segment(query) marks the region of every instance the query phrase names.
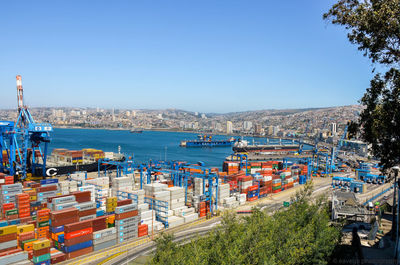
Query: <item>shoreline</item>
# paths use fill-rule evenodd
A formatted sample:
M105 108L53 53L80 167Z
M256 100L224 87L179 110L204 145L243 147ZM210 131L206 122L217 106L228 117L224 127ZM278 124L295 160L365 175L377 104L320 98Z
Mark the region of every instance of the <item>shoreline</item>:
M160 128L153 128L151 129L140 129L143 131L165 132L187 133L196 134L207 134L223 136L249 137L258 138L271 138L269 139L277 138L281 138L288 139L290 138L278 137L272 137L256 135L241 134L235 133L237 134L229 134L221 132L219 133L214 133L198 131L187 131L171 128L166 129ZM70 126L53 126L53 128L60 129L83 129L98 130L119 131L129 131L132 129L122 128L114 128L104 127L94 128L90 127ZM292 138L295 140L298 138Z

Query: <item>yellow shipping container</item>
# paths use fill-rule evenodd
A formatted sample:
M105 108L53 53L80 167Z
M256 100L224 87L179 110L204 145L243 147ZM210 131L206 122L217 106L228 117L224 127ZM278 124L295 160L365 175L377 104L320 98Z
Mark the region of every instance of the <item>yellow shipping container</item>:
M32 201L36 201L37 200L37 196L36 195L34 196L30 196L30 200Z
M1 227L0 230L0 235L6 235L10 234L17 233L17 226L15 225L11 225L9 226Z
M31 225L23 225L17 226L17 233L18 235L22 233L29 232L35 231L34 230L35 228L33 224L29 224Z
M51 240L45 239L43 240L37 241L33 243L33 248L34 250L38 250L50 247L51 246L50 241Z

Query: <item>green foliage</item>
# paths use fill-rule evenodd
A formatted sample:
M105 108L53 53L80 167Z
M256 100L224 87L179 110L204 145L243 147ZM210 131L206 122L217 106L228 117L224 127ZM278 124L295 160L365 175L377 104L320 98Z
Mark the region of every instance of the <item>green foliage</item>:
M265 212L254 209L252 216L240 217L232 213L224 214L221 225L204 237L193 239L190 243L179 246L172 242L173 236L165 235L157 241L157 249L150 264L224 264L228 265L235 264L326 264L329 257L340 239L340 228L330 226L326 201L321 199L311 202L310 198L313 186L307 185L304 190L296 194L290 207L270 215Z
M349 131L352 135L360 134L362 139L372 145L372 151L374 155L380 159L384 170L400 163L400 124L400 73L398 69L400 60L400 0L368 0L364 1L352 0L340 0L324 15L324 19L330 20L334 24L342 25L349 30L348 37L351 43L358 45L358 49L364 51L364 55L369 57L373 62L392 67L385 75L376 74L366 92L361 100L361 104L365 106L358 122L350 124Z
M400 0L367 0L363 1L355 0L340 0L327 13L323 15L323 19L328 19L334 24L342 25L349 30L348 37L351 43L358 45L358 49L364 51L364 55L367 56L374 62L386 64L398 63L400 58Z

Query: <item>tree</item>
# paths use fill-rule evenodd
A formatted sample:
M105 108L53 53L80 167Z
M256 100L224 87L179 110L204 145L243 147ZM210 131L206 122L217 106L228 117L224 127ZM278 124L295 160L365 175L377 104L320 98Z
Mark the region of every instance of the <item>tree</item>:
M349 130L353 135L358 132L363 140L372 145L372 153L379 158L384 171L400 163L400 78L399 66L400 60L400 0L367 0L363 1L353 0L340 0L322 17L334 24L345 26L349 30L348 37L350 42L357 45L359 50L364 51L364 55L371 59L372 63L380 65L384 68L390 68L384 75L376 74L361 100L361 104L365 107L356 123L351 124Z
M330 225L327 203L325 199L311 200L312 185L306 185L303 191L296 194L290 207L285 210L281 210L270 216L266 212L254 209L251 216L239 217L235 214L229 213L223 216L223 220L221 225L204 237L199 237L184 245L177 246L170 235L165 235L157 241L157 250L149 264L224 264L228 265L237 264L327 264L329 258L340 239L340 227L334 227Z

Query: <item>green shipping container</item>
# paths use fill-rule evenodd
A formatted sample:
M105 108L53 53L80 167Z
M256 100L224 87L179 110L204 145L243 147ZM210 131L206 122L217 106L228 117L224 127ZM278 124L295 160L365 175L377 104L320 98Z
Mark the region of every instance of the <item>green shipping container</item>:
M8 210L5 212L6 216L8 216L18 214L18 210L16 209L11 209L13 210Z
M46 254L36 257L32 257L34 258L32 259L34 263L38 263L41 262L48 260L52 259L51 258L50 253Z
M24 245L26 243L33 242L31 241L35 241L38 239L28 239L30 240L26 240L21 243L21 248L25 250Z
M49 226L49 221L44 221L42 222L38 222L38 226L39 228Z

